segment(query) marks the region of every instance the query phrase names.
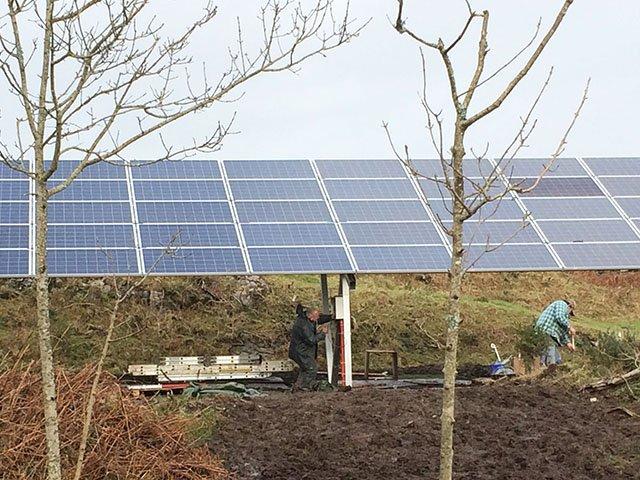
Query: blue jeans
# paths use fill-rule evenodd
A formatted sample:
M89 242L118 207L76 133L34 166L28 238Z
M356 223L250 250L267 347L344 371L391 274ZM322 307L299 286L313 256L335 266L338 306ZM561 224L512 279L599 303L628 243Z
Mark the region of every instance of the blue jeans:
M548 337L548 342L544 352L541 356L541 361L544 366L554 365L558 365L562 363L562 359L560 353L560 349L556 342L552 337Z

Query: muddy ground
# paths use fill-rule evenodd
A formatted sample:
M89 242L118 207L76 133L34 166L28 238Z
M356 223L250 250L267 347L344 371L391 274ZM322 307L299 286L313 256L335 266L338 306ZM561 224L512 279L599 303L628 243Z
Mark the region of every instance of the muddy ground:
M241 479L437 479L439 447L439 412L441 391L434 389L410 390L383 390L361 389L349 392L278 394L251 400L226 400L223 417L209 445ZM508 384L459 388L455 442L455 479L595 480L640 479L640 420L619 411L607 412L619 404L610 398L591 403L588 396L578 395L553 386ZM640 404L629 406L640 412Z

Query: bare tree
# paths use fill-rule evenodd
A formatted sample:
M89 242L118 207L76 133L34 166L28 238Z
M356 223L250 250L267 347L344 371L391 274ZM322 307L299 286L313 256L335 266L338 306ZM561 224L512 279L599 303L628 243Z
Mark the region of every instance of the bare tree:
M195 154L216 151L230 130L230 122L220 123L204 138L194 139L191 143L176 146L165 143L161 132L184 118L222 102L237 99L241 87L248 81L263 74L296 70L305 60L326 53L352 40L364 25L352 26L347 9L340 13L334 11L333 0L316 0L308 7L286 0L268 0L259 11L259 46L251 51L246 47L239 20L234 45L229 48L228 60L217 73L204 71L197 80L188 47L192 36L212 25L218 10L211 5L179 35L172 37L153 18L151 0L6 0L6 10L0 13L0 70L6 83L6 89L19 103L20 113L16 119L16 142L0 142L0 161L32 179L35 184L36 262L35 283L37 310L37 327L43 390L48 479L61 479L58 421L49 310L49 278L46 259L47 227L47 207L51 197L65 189L87 168L100 162L123 162L128 147L155 135L159 147L152 161L179 159ZM77 160L72 170L61 182L49 182L64 158Z
M530 71L561 24L573 0L566 0L546 34L539 40L523 66L506 84L492 102L472 113L470 107L475 94L485 83L497 77L510 65L527 52L536 41L540 27L539 22L534 36L521 50L494 72L485 75L486 58L489 52L488 41L489 11L475 12L467 1L468 16L458 35L449 44L440 38L435 41L427 41L407 27L403 14L404 0L398 0L398 14L394 27L399 33L408 35L422 48L434 51L441 61L447 76L454 115L453 138L449 141L445 140L443 113L432 109L427 97L425 59L422 55L423 88L420 100L426 116L430 141L439 157L442 174L430 175L421 173L412 160L407 146L402 153L395 147L388 126L383 124L395 155L409 167L415 176L426 178L437 186L443 198L451 198L447 209L450 221L437 220L451 239L452 257L449 269L449 296L444 367L444 385L441 424L440 480L452 479L455 384L457 365L458 336L461 323L460 297L462 293L464 275L478 258L469 261L463 232L466 221L483 212L484 218L490 217L502 200L511 196L516 192L524 193L534 189L564 150L568 136L573 127L587 96L588 82L580 103L556 150L541 167L538 177L532 181L514 180L509 173L509 163L525 145L537 123L533 118L533 112L550 81L551 71L527 113L521 119L521 124L512 141L498 158L491 162L486 157L489 148L468 158L465 148L465 135L472 126L499 108L513 92L519 83ZM450 55L470 35L477 20L480 24L475 69L467 86L462 88ZM484 254L499 247L509 239L491 245L488 239ZM467 167L474 167L474 175L465 175ZM526 226L526 218L521 227Z

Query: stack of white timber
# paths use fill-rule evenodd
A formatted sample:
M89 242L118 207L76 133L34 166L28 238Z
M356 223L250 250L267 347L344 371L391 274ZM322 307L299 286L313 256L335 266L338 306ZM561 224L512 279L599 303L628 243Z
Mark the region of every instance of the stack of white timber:
M229 356L192 357L165 357L162 363L157 365L150 364L136 365L130 365L128 371L132 376L149 377L156 377L158 382L165 383L243 379L252 379L265 378L279 372L291 372L295 365L289 360L264 360L258 355L231 355Z

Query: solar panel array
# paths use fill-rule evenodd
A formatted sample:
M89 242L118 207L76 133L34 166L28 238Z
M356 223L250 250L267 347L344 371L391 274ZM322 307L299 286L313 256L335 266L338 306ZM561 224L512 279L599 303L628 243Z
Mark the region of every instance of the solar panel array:
M418 176L397 160L285 160L229 161L186 160L178 162L112 164L102 163L89 167L66 189L51 197L49 209L48 264L51 275L72 276L121 274L190 275L272 273L431 272L447 271L451 261L451 243L446 231L451 225L451 199L439 160L418 160L412 165ZM478 210L465 224L466 265L475 271L506 271L640 268L640 158L562 158L538 181L545 159L518 159L502 170L491 160L466 160L465 164L467 207L475 210L478 195L499 195L509 183L530 191L512 192ZM0 164L0 276L20 277L34 274L35 201L33 184L25 176ZM49 186L65 179L77 162L62 161ZM485 188L487 178L494 180L489 188Z

